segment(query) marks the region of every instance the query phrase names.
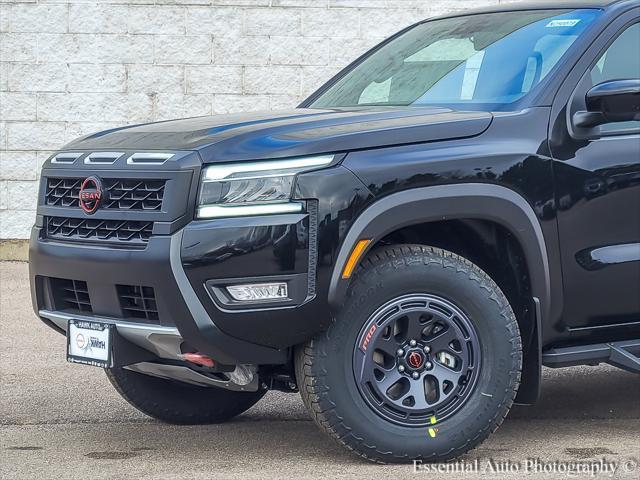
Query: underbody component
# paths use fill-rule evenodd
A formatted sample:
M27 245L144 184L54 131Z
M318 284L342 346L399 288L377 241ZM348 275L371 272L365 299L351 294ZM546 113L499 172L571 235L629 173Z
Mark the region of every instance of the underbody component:
M182 382L200 386L225 388L227 390L237 391L254 392L258 390L259 385L258 380L258 376L251 373L250 377L247 376L247 370L245 366L240 366L235 369L242 368L242 374L236 374L236 371L228 373L213 373L207 374L196 371L184 365L174 365L151 362L141 362L124 367L125 369L165 379L181 381ZM235 383L241 377L243 382L249 380L247 383Z
M185 360L180 348L183 340L176 328L132 323L119 321L105 317L78 315L40 310L39 315L51 321L62 330L66 330L69 319L114 323L119 335L141 349L152 354L160 359L178 361ZM148 361L151 357L124 366L124 368L140 373L202 386L213 386L238 391L256 391L258 387L258 381L257 368L252 365L238 365L229 372L209 371L205 368L198 372L186 365L180 365L160 363Z
M553 348L543 353L542 358L545 366L554 368L588 364L606 363L636 373L640 373L640 339L622 341L589 345Z

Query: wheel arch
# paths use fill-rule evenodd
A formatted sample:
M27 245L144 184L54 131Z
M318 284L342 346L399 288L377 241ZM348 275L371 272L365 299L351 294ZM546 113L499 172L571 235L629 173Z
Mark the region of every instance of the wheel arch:
M547 318L550 302L550 272L546 245L540 224L531 206L521 195L506 187L488 184L469 183L465 184L442 185L412 189L389 195L375 202L361 213L351 226L337 254L330 281L328 298L331 306L338 309L346 297L349 279L342 279L342 271L357 242L362 239L372 240L359 258L364 257L369 249L378 241L394 231L415 224L457 219L476 219L492 221L501 225L511 232L522 247L531 278L531 287L532 295L539 300L542 317Z
M342 271L358 241L365 239L371 241L358 259L362 259L373 246L388 235L401 229L419 224L456 220L482 220L498 224L510 233L521 247L529 277L534 324L523 368L523 379L518 399L519 403L533 403L537 398L539 391L541 362L540 358L542 321L549 317L551 289L550 284L550 273L547 250L541 226L533 209L527 201L515 191L499 185L472 183L425 187L408 190L392 194L377 201L363 211L350 228L337 255L329 286L329 302L333 309L339 309L346 297L350 279L342 279Z

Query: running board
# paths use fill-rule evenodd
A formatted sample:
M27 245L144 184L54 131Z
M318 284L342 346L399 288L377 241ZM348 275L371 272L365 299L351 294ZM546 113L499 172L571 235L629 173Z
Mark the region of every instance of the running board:
M640 339L589 345L553 348L542 353L543 365L554 368L581 365L596 365L600 363L607 363L613 366L635 373L640 373Z

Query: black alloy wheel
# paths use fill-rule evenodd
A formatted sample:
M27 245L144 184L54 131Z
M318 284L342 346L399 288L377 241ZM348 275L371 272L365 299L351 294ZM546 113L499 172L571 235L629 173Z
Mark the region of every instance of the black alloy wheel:
M443 298L426 294L410 294L390 301L375 312L364 326L355 348L353 357L354 373L361 393L371 408L384 418L402 425L413 426L428 425L435 416L439 422L453 414L464 404L475 384L480 368L480 355L479 340L474 327L465 314L451 302Z

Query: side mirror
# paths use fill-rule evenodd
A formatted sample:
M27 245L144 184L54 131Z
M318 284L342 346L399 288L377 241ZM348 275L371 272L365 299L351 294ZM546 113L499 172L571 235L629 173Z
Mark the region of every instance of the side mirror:
M601 83L593 87L585 95L586 111L577 111L573 117L574 126L584 128L590 128L607 123L640 120L640 79L630 79L626 80L614 80Z

